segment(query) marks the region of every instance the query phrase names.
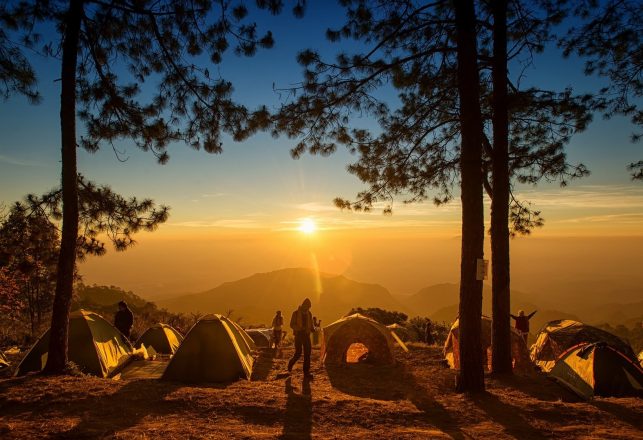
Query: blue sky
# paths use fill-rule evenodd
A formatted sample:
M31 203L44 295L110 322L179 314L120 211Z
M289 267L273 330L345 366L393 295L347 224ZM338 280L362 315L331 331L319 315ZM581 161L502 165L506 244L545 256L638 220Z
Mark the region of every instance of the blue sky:
M188 226L283 228L302 217L313 216L327 224L380 225L427 224L417 219L424 218L457 224L458 216L457 200L452 207L436 208L429 204L400 208L392 218L383 218L380 214L363 215L339 213L331 205L335 196L352 197L363 186L344 169L353 158L343 150L328 158L306 156L296 161L290 158L289 150L295 142L284 138L275 140L266 134L260 134L242 143L225 142L223 155L212 155L173 144L169 150L171 158L166 166L158 166L152 153L141 152L127 142L119 144L128 160L121 163L111 149L92 154L79 150L79 170L93 181L109 184L122 194L149 197L172 207L170 224ZM30 192L43 193L58 184L60 167L58 107L59 81L59 62L34 56L33 61L38 73L43 100L40 105L29 105L23 97L13 97L0 104L0 200L6 205ZM257 15L260 28L273 30L277 44L270 50L262 50L253 58L240 58L230 53L218 69L223 77L234 82L236 99L252 107L260 103L277 106L280 101L272 86L285 87L300 80L302 71L295 61L296 51L310 47L332 56L339 48L350 50L352 45L329 45L324 38L325 29L343 23L342 10L328 2L310 1L305 19L296 20L288 12L274 18L264 11ZM582 193L586 199L602 200L619 194L628 195L618 207L594 207L614 215L643 215L643 184L631 182L625 167L629 163L643 158L641 144L632 144L628 138L633 129L628 120L619 117L606 122L598 114L587 131L574 137L568 149L570 161L586 163L592 172L590 177L573 183L563 191L556 185L544 184L536 188L519 188L519 191L540 202L562 200ZM527 71L524 82L562 89L568 85L579 91L589 91L605 80L584 77L579 60L562 60L557 51L553 49L535 59L535 68ZM590 217L586 209L568 207L564 211L548 203L549 219L565 221Z

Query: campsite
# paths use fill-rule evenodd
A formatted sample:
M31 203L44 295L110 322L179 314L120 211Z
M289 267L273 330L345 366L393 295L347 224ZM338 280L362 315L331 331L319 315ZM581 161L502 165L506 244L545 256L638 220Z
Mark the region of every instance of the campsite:
M441 347L423 347L410 345L408 354L399 349L395 354L400 364L392 366L357 365L326 370L319 365L319 349L313 350L313 381L304 385L299 369L289 378L281 377L292 348L285 350L282 358L275 359L264 354L259 358L250 381L242 380L228 384L187 384L146 379L120 380L104 380L89 376L33 377L0 381L0 428L3 438L216 438L373 438L494 438L536 439L541 438L588 438L631 439L642 438L643 401L639 398L602 398L584 401L543 377L527 378L517 376L506 381L489 379L488 394L478 397L467 397L453 391L454 371L439 365L442 355Z
M643 6L642 0L4 0L0 2L0 439L235 439L239 438L336 439L642 439L643 435Z
M453 346L457 344L457 323L452 328L443 346L401 340L391 329L366 316L354 313L324 327L312 352L312 379L301 374L300 366L288 373L286 364L294 349L289 342L280 350L258 346L239 325L220 315L205 315L183 336L169 325L156 325L145 331L133 348L114 327L92 312L82 311L72 314L70 356L78 370L69 376L50 377L33 374L35 360L40 363L43 344L38 341L18 366L14 378L0 380L0 428L4 438L133 438L159 436L166 438L362 438L489 438L643 438L643 400L640 393L643 382L643 369L627 365L639 386L629 393L597 379L596 397L582 378L563 384L557 377L571 377L555 373L559 368L575 371L566 359L575 355L577 343L556 362L550 377L531 363L522 337L523 349L514 350L519 361L529 363L530 368L515 362L515 376L488 377L485 395L464 395L454 392ZM594 342L607 334L606 340L629 347L618 338L600 330L568 322L552 323L549 332L539 335L540 344L532 346L532 352L547 352L555 341L570 335L556 336L557 331L573 328L573 338L592 333ZM174 342L179 344L167 354L158 349ZM613 368L606 375L615 378L620 370ZM578 374L589 370L581 367Z

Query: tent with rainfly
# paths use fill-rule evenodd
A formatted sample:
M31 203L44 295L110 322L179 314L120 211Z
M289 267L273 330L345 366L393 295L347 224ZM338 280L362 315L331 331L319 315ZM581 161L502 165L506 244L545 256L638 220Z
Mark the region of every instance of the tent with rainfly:
M393 351L395 341L406 351L408 350L404 343L387 327L372 319L357 313L352 315L342 318L323 328L323 340L320 354L321 360L327 364L343 364L346 360L346 354L351 345L355 343L362 343L368 350L368 357L371 362L389 364L395 362Z
M511 328L511 347L513 370L527 373L530 369L529 351L522 336L515 328ZM443 349L445 358L451 368L460 369L459 356L459 320L456 319L451 328ZM489 354L491 347L491 337L492 321L489 317L481 316L481 327L482 331L481 336L482 347L487 357L487 361L484 367L489 371L491 358Z
M133 348L127 338L101 316L91 311L79 310L70 314L68 349L68 355L69 361L73 362L85 373L101 377L109 377L130 360L133 352ZM23 375L29 372L42 370L47 362L50 330L42 335L28 353L17 368L16 375Z
M250 336L257 347L269 347L272 339L272 329L262 328L264 329L247 329L246 333Z
M555 320L547 323L538 333L536 342L531 346L530 353L531 360L545 372L549 372L554 366L557 360L562 354L570 348L582 343L589 343L606 342L621 353L632 359L636 359L634 352L630 345L625 342L618 337L604 330L573 320Z
M206 382L228 382L243 377L250 379L252 372L254 361L251 348L247 341L251 339L242 328L229 319L220 315L210 314L200 319L189 331L163 373L162 379L193 383Z
M137 348L143 345L146 347L152 347L157 353L174 355L184 337L175 329L170 325L159 323L147 329L138 339L135 344Z
M636 396L643 397L643 369L631 359L615 348L604 342L597 343L585 343L572 347L561 355L549 373L550 377L584 398L589 398L595 395L600 396Z

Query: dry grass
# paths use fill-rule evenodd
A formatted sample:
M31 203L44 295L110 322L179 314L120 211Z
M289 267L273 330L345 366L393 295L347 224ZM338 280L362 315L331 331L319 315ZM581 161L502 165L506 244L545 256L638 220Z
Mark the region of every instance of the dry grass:
M142 439L227 438L450 438L460 439L477 438L578 438L643 439L643 402L639 399L597 399L591 402L581 402L541 376L512 378L508 380L488 379L488 393L475 397L453 393L454 372L441 366L439 348L416 345L407 353L398 352L399 365L392 367L378 367L366 364L357 364L325 370L318 363L318 351L313 352L314 382L302 382L300 363L290 378L283 373L291 349L285 348L284 358L273 358L266 352L259 358L252 381L196 386L152 380L106 380L89 377L34 377L0 380L0 434L1 438L138 438Z

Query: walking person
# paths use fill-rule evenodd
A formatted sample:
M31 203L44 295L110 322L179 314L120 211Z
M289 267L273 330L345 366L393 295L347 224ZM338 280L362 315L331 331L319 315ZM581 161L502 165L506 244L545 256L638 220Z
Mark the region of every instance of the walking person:
M529 321L534 315L538 311L533 311L530 315L525 315L525 312L523 310L519 310L518 316L510 315L515 321L515 327L521 334L526 344L527 343L527 339L529 332Z
M288 372L290 373L294 365L299 359L303 353L304 358L303 363L303 367L304 377L308 379L312 379L312 374L310 373L311 343L311 339L310 335L313 330L313 317L310 311L311 303L310 299L306 298L300 306L293 313L290 322L290 326L293 330L295 341L295 351L292 358L288 361Z
M118 310L115 315L114 320L114 326L125 336L129 339L130 337L130 332L133 325L133 314L125 301L120 301L118 304Z

